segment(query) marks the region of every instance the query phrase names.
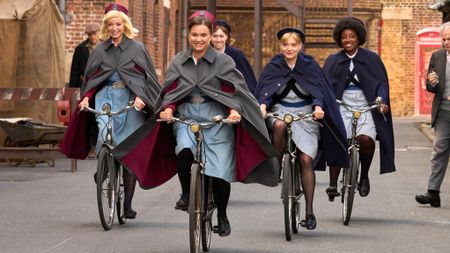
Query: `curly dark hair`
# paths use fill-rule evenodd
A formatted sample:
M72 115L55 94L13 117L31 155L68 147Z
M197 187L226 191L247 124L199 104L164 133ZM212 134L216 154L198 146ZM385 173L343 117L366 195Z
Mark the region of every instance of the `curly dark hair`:
M359 46L363 45L366 41L366 29L364 24L360 19L353 17L348 17L342 19L338 21L334 29L333 34L333 38L339 47L342 47L341 38L341 34L344 30L349 29L353 30L356 34L358 38L359 42L358 44Z

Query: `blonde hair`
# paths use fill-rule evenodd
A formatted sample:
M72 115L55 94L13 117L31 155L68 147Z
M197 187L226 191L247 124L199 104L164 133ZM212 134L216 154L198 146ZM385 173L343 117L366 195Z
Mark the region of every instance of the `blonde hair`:
M302 41L299 35L295 32L288 32L284 34L283 34L281 38L280 39L280 43L283 43L287 41L290 37L294 38L294 39L297 43L302 44Z
M101 38L104 42L110 38L110 35L108 31L108 27L107 25L108 21L112 18L121 18L123 22L124 26L124 35L130 39L134 38L135 34L133 30L133 27L129 18L126 14L120 11L114 10L112 10L105 14L105 15L102 22L101 29Z

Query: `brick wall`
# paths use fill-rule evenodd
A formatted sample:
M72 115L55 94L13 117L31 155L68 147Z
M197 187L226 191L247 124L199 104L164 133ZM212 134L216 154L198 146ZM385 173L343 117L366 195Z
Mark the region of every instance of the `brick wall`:
M176 42L175 36L176 29L168 27L171 25L175 27L176 21L176 14L179 13L179 0L118 0L114 2L125 5L129 10L129 15L133 24L139 31L137 39L143 42L152 58L156 66L159 79L162 81L167 65L175 54ZM65 29L66 37L66 82L68 82L71 61L74 49L80 42L86 39L84 32L85 25L91 22L101 23L104 13L104 7L113 1L97 0L66 0L66 10L72 17L71 23L66 25Z

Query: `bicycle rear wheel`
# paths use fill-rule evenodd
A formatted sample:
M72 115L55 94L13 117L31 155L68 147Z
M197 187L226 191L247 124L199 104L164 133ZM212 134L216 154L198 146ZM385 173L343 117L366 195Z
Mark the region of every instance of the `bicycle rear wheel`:
M293 232L292 226L293 200L292 202L293 190L292 175L291 156L288 154L284 154L282 160L283 179L282 184L283 203L284 209L284 216L285 236L287 241L291 241Z
M209 178L205 178L204 191L205 195L204 196L204 200L202 209L203 209L202 225L201 238L203 251L207 252L210 248L213 227L212 229L212 216L215 206L214 208L214 203L212 193L212 183L210 179Z
M122 225L126 223L126 218L124 212L124 202L125 194L123 178L123 166L116 162L117 173L116 180L116 186L117 202L116 206L117 210L117 217L120 225L121 224Z
M293 181L293 195L294 197L292 199L293 203L292 214L292 229L294 234L298 234L298 229L300 225L301 219L300 215L301 211L300 207L301 207L300 199L303 194L301 187L300 173L299 162L297 159L296 162L295 167L292 168Z
M354 197L357 185L357 177L359 166L359 157L358 152L356 148L352 148L349 155L350 159L350 166L344 173L343 197L342 216L344 225L348 225L351 218Z
M200 249L200 241L201 233L202 225L201 227L202 219L202 192L201 188L202 184L199 164L194 163L191 168L190 194L188 210L189 214L189 227L190 249L190 253L198 253Z
M116 196L116 192L115 188L116 182L114 164L109 148L105 147L102 147L99 154L98 161L96 178L97 186L97 198L98 208L100 219L102 225L105 230L110 230L112 226L113 221L115 212Z

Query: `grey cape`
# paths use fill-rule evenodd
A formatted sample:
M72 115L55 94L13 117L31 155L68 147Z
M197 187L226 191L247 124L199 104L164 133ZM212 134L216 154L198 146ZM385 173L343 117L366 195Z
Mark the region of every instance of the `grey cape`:
M267 130L259 108L259 104L250 92L241 73L236 70L233 60L227 54L218 54L210 45L202 59L195 65L192 56L192 48L188 49L184 52L177 54L168 69L164 87L156 103L156 114L127 139L114 149L114 155L128 168L136 175L142 188L150 188L155 187L167 181L176 173L175 138L173 134L171 124L156 122L160 111L171 105L175 104L191 93L194 88L200 89L202 93L232 109L238 111L242 117L241 122L235 125L236 180L240 182L251 183L258 183L270 186L276 186L278 182L279 168L276 157L278 153L271 144Z
M141 42L130 39L124 36L120 44L116 48L110 39L99 44L94 50L88 61L86 69L84 86L82 88L82 97L89 96L90 107L95 106L95 93L100 90L104 81L115 71L119 73L121 80L123 80L128 88L146 104L146 109L150 117L155 109L155 102L161 88L157 78L154 65L149 55L144 46ZM82 159L86 158L92 144L96 144L97 132L97 125L93 114L86 112L80 112L73 115L65 133L64 139L60 147L62 152L71 158ZM115 50L115 52L110 51Z

